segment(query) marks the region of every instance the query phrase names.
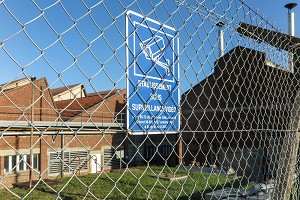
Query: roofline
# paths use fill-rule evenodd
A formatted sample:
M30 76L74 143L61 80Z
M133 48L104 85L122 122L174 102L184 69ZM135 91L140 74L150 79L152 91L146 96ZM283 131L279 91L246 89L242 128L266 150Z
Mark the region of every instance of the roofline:
M247 47L239 46L237 46L231 49L231 50L221 57L217 59L214 63L214 71L206 77L201 81L195 85L194 86L183 93L182 96L187 94L189 91L194 90L197 86L202 84L203 86L203 82L204 82L208 79L214 76L215 74L215 68L218 64L218 62L220 59L224 59L224 57L236 50L238 48L246 49L250 51L254 51L255 52L265 56L264 66L266 67L270 67L274 68L278 70L281 70L285 72L291 73L290 71L281 66L276 64L269 60L268 60L265 52L258 51Z
M268 44L277 48L282 49L288 51L294 50L298 48L300 42L300 38L286 34L282 33L282 32L270 30L257 26L241 22L236 30L238 33L249 38L267 43Z
M61 88L68 88L62 92L55 95L53 95L53 99L54 98L65 93L70 92L70 90L76 87L81 86L83 90L82 90L84 93L86 97L86 93L87 94L84 86L83 83L78 83L80 84L68 85L70 86L60 87ZM56 88L54 89L50 89L53 90L58 89L60 88ZM72 86L74 87L69 87Z
M54 108L57 113L57 109L52 95L50 87L48 81L46 77L41 78L44 79L46 83L47 87L47 90L51 98L51 101Z
M50 88L46 77L41 77L43 78L40 78L34 81L35 83L40 81L44 80L46 84L47 88L43 91L46 91L47 90L51 98L52 105L51 107L53 106L54 109L57 110L52 95L50 91ZM29 84L31 84L31 81L30 83L17 87L10 89L6 91L4 90L5 93L8 94L18 89L19 89L23 88ZM41 89L36 86L38 85L34 84L35 88L38 88L39 91ZM32 77L34 76L30 76L27 78Z
M6 93L11 93L11 92L21 88L23 88L28 85L32 83L33 82L28 82L30 83L21 86L10 89L6 91L4 90L6 89L2 90ZM34 81L35 82L41 81L42 80L46 80L46 79L47 78L43 77L41 78L40 78ZM49 86L47 81L46 82L48 87L46 88L49 89ZM34 84L35 88L36 88L40 89L35 85L37 84Z
M102 100L88 108L84 110L83 110L79 113L71 117L67 120L65 121L67 122L74 119L76 117L80 115L85 111L87 111L91 109L100 103L104 102L104 101L108 100L118 94L119 94L118 91L122 91L126 89L119 90L121 89L116 89L116 91L115 89L116 93L106 98L103 98ZM84 98L86 98L85 96Z
M2 84L0 84L1 87L3 91L8 90L12 90L16 88L20 88L20 87L24 86L24 85L17 87L16 87L5 89L5 87L13 84L19 82L23 82L28 81L30 82L33 77L34 76L30 76L20 79L9 82ZM25 85L27 85L26 83Z

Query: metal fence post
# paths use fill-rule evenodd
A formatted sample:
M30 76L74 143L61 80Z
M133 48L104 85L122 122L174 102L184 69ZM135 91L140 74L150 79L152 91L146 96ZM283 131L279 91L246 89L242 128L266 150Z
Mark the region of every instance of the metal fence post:
M35 83L36 77L33 77L29 80L31 81L32 89L31 94L32 92L31 101L31 105L32 103L31 110L31 127L30 144L30 160L29 167L30 165L29 174L29 185L30 189L32 187L33 171L33 137L34 121L34 113L35 115L34 106L34 95L35 89L34 91L35 85Z

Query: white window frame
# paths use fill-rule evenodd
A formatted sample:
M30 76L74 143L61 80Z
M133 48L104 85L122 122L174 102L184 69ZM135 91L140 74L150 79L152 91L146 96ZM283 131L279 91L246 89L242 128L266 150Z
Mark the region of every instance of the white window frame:
M4 163L5 161L5 157L9 158L8 159L8 169L5 168L3 169L5 174L12 173L14 173L22 171L28 171L29 169L29 163L27 161L27 157L28 159L29 155L7 155L8 156L4 156ZM33 156L32 163L33 161L33 166L36 165L37 167L32 169L39 171L39 160L40 155L39 153L31 155ZM17 158L16 159L16 163L13 167L12 159L13 161L13 157ZM20 161L22 162L23 166L21 170L20 168ZM22 156L23 156L23 161L21 161ZM33 159L36 157L36 160Z

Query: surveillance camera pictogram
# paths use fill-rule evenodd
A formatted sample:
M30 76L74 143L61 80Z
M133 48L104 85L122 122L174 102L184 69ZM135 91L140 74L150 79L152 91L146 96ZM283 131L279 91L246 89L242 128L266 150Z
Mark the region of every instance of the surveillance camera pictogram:
M167 75L171 73L171 68L169 59L166 59L166 62L162 62L161 59L164 55L165 47L166 49L165 43L163 37L159 36L156 35L156 36L149 38L139 43L143 54L145 55L146 59L153 61L156 64L161 67L165 70Z

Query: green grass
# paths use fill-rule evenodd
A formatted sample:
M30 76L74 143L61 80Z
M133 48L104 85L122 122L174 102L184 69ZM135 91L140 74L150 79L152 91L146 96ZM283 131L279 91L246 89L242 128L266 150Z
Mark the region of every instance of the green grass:
M154 200L157 199L201 199L204 193L210 192L212 190L226 185L230 185L234 183L234 178L222 175L201 173L200 171L189 171L182 169L170 168L166 169L156 166L151 166L149 167L145 167L131 168L125 171L115 171L110 173L94 174L62 178L56 180L60 183L54 186L48 187L44 185L40 185L30 192L30 189L11 189L11 193L5 189L0 190L0 199L18 199L12 193L16 194L22 198L26 195L29 194L26 199L57 199L58 195L62 199L66 200L93 199L97 198L100 199L145 199L150 198ZM163 171L169 173L167 174L188 175L188 179L168 181L149 176L154 173L158 174Z

